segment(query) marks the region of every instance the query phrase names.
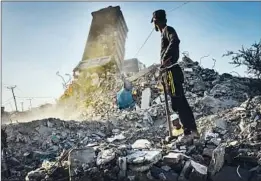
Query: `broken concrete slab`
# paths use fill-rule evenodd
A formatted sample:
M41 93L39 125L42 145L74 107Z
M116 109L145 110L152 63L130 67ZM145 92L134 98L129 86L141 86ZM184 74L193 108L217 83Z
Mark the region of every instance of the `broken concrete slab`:
M165 163L169 163L173 164L178 163L184 158L183 154L179 153L174 153L170 152L169 154L163 157L163 162Z
M204 148L202 155L205 156L207 156L211 158L214 150L213 148Z
M140 140L136 140L132 145L132 148L135 149L147 149L151 148L151 142L146 139L138 139Z
M225 151L225 147L224 145L220 145L215 149L214 150L212 155L212 159L208 168L208 171L212 177L214 175L223 167L224 161Z
M151 89L150 88L146 88L143 92L142 90L142 96L141 105L141 109L148 109L150 107L151 95Z
M128 155L127 156L127 162L131 164L140 164L145 162L152 163L153 163L153 164L158 162L162 157L162 155L161 150L152 150L148 151L134 151L132 154Z
M189 177L189 180L192 181L206 181L207 179L207 167L196 162L192 160L191 161L191 167L193 167L192 171Z
M108 150L103 150L100 152L99 152L96 163L98 166L106 164L113 160L115 157L116 156L115 151L114 149L106 149Z
M221 129L226 130L227 128L227 122L223 119L219 118L221 119L216 119L215 121L216 127Z
M124 140L126 138L122 133L118 135L115 135L115 136L111 138L107 138L107 141L111 143L117 140Z

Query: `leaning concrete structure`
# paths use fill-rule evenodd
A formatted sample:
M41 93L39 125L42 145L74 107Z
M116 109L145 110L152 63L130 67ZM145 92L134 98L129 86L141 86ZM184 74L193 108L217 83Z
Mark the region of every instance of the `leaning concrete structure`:
M110 6L109 7L101 9L92 13L92 17L93 17L90 29L85 48L83 54L82 59L79 63L74 70L74 74L78 74L82 71L92 66L93 67L97 65L102 65L112 61L116 63L118 70L121 70L125 54L125 46L128 30L123 14L119 6L114 7Z

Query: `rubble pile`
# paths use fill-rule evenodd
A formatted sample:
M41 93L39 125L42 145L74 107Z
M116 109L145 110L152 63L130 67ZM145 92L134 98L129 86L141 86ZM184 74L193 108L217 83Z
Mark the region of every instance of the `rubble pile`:
M260 166L261 162L260 140L261 116L261 96L251 79L235 77L227 74L218 75L214 70L201 68L198 63L191 60L180 62L185 74L185 84L186 94L197 120L197 125L201 135L199 140L182 141L182 137L178 137L167 143L164 138L168 135L164 104L164 96L158 87L157 72L157 65L153 65L133 76L128 78L133 84L137 92L137 104L134 109L118 110L114 103L114 96L122 85L121 79L114 78L111 85L107 85L106 81L98 83L103 85L100 89L89 95L88 107L79 121L70 120L66 121L54 118L32 121L32 122L3 125L7 134L7 150L5 162L10 171L11 175L3 175L7 180L48 181L54 180L131 181L144 181L148 180L155 181L163 180L176 181L254 181L261 180Z
M250 97L259 94L261 89L261 86L256 84L257 81L253 79L239 77L235 77L227 73L220 75L213 69L203 68L196 62L193 61L187 57L183 57L183 61L179 63L184 72L185 80L184 85L186 96L192 108L196 118L209 115L238 105ZM123 85L123 82L119 75L111 74L104 78L100 77L96 89L87 95L83 93L80 100L84 102L83 107L79 108L81 111L81 116L75 117L71 116L71 119L83 120L90 119L98 120L103 119L108 119L112 114L120 115L116 105L115 106L116 98L116 93L120 90ZM127 77L127 80L131 81L137 93L136 105L143 109L147 109L151 106L156 106L164 101L163 93L159 88L160 81L157 76L159 65L154 65L142 70L131 77ZM142 95L146 96L144 99ZM145 103L142 103L142 99ZM70 117L68 114L66 117Z
M260 179L259 166L261 159L260 143L261 107L261 95L244 102L239 106L197 119L197 124L201 133L201 139L184 143L178 138L167 144L163 140L167 136L166 121L157 117L149 117L150 121L139 111L122 112L122 117L102 121L64 121L57 119L38 120L33 122L5 125L5 129L8 134L7 140L9 148L7 162L11 172L11 179L22 180L54 180L62 179L67 180L71 179L76 180L169 180L190 181L195 180L204 181L209 180L218 181L227 179L234 180L249 180L254 181ZM71 149L70 154L66 152ZM226 179L228 172L230 176Z

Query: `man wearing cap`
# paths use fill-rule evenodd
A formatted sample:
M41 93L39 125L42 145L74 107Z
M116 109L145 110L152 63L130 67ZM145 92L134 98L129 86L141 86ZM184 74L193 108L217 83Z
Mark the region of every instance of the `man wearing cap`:
M198 137L199 136L196 125L194 116L186 98L184 94L183 84L184 82L184 76L182 71L180 67L177 63L179 56L179 47L180 41L176 32L174 28L170 26L167 26L166 14L164 10L158 10L153 13L153 16L151 21L155 26L155 30L161 32L161 53L160 51L161 59L161 68L167 67L174 64L166 73L167 77L168 89L171 96L171 100L172 106L173 111L178 112L180 120L183 126L185 136L190 135L194 137Z

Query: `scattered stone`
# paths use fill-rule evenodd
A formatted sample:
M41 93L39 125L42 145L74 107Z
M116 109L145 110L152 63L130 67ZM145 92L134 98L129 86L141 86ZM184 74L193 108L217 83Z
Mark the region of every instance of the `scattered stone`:
M149 178L156 180L176 180L176 176L187 181L206 180L206 167L213 179L220 180L219 176L215 178L220 172L225 176L223 169L228 165L232 166L231 173L238 175L237 170L244 179L244 169L248 170L261 163L260 138L260 120L261 104L260 89L254 86L257 81L253 79L234 77L228 74L219 75L215 70L201 68L197 63L190 60L186 62L180 62L181 67L185 70L185 80L184 87L188 101L197 120L197 126L202 136L200 140L195 140L189 144L179 142L181 135L166 146L162 140L167 136L164 97L156 83L158 80L155 74L158 65L154 65L139 73L127 78L132 81L134 87L137 91L136 99L136 106L143 109L134 109L118 110L114 103L114 94L122 87L122 82L113 74L107 77L109 81L105 80L100 76L97 91L88 94L88 101L84 95L81 99L87 107L83 107L81 115L73 116L72 110L79 106L67 108L62 107L62 111L68 114L65 119L72 119L67 121L51 118L22 123L15 123L6 125L8 152L6 162L10 169L11 175L8 179L13 180L42 180L57 180L67 177L72 176L79 178L88 175L88 179L84 177L83 180L117 180L124 181L128 178L134 180L145 180ZM258 178L259 171L255 171L253 178ZM68 155L68 153L72 148L76 148ZM54 175L50 174L55 169ZM60 164L52 165L56 162Z
M225 151L225 147L222 145L219 146L214 150L212 155L212 159L208 168L208 170L212 176L216 174L223 166L224 162Z
M205 156L212 157L212 152L213 154L214 149L210 148L204 148L202 155Z
M98 166L103 165L107 163L108 163L114 159L116 155L114 149L107 149L109 150L104 150L100 152L99 151L98 157L96 163Z
M117 140L124 140L126 137L122 134L118 134L120 135L115 135L115 136L111 138L107 138L107 141L111 143L112 142L116 141Z
M179 161L183 159L183 155L180 153L171 153L173 152L170 153L167 155L163 157L163 161L166 163L179 163Z
M136 140L132 145L132 148L135 149L147 149L151 148L151 143L146 139L138 139L140 140Z
M133 151L135 152L127 156L127 162L130 163L134 164L138 164L146 162L153 163L157 163L162 157L161 151L157 150L152 150L154 151Z

